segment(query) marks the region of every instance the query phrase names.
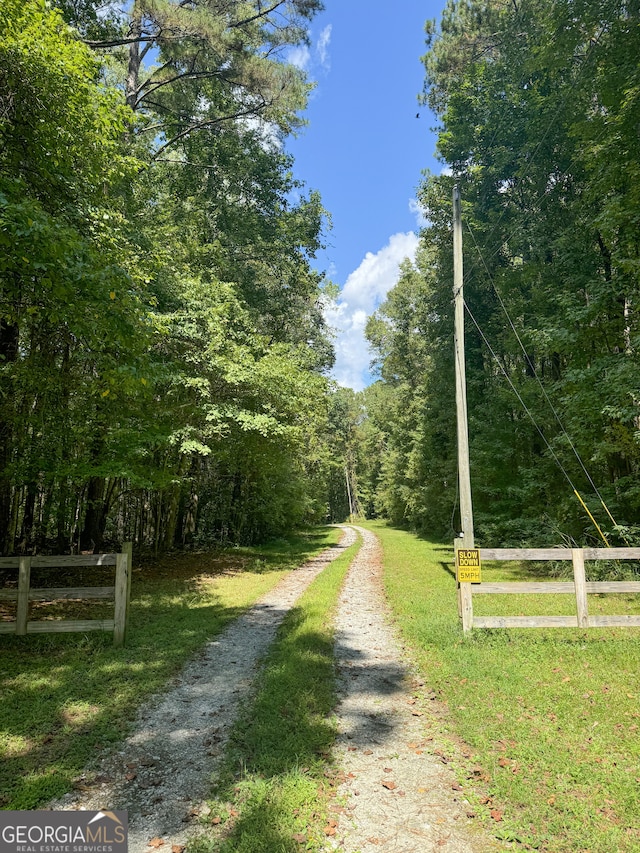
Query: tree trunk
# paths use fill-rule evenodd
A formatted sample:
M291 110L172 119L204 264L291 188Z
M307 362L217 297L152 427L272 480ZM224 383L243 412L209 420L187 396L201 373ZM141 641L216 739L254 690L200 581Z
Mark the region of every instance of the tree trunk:
M0 551L5 554L9 552L10 526L12 499L12 485L9 470L12 455L13 433L12 427L13 389L9 383L3 390L4 397L3 406L4 411L0 411ZM19 329L17 324L9 324L4 320L0 319L0 363L5 364L13 362L18 358Z
M101 477L91 477L88 484L85 515L83 528L80 534L79 547L81 552L86 551L98 552L102 544L106 519L105 496L105 479Z
M60 483L58 493L58 500L56 510L56 527L57 549L59 553L65 553L70 544L71 539L68 522L69 494L68 480L65 476Z
M37 489L37 483L31 480L26 487L27 491L24 510L20 537L19 552L24 555L28 553L33 546L33 535Z
M127 103L134 112L136 110L138 97L139 75L142 60L140 42L135 42L129 45L129 55L126 82L125 98ZM142 28L140 11L134 6L130 26L130 30L132 37L140 37Z

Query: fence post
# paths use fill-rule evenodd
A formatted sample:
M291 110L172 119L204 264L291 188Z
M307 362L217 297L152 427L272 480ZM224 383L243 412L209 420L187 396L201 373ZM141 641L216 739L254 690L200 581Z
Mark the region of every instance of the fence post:
M121 647L125 644L129 602L131 575L131 563L132 543L124 543L123 548L123 553L117 553L116 558L115 597L114 610L114 647Z
M122 552L127 555L128 559L127 587L126 596L126 611L125 634L125 641L126 639L126 634L128 626L129 610L132 576L133 554L133 541L124 542L122 546Z
M19 564L18 586L16 616L16 628L15 633L18 635L26 635L27 631L27 626L29 605L31 557L20 557Z
M588 628L588 609L584 557L584 551L581 549L572 549L572 557L575 589L578 627L583 628Z

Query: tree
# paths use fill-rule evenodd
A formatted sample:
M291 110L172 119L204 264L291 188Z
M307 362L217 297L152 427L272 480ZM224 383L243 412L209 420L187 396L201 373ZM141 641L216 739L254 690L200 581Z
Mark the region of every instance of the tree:
M141 112L150 119L142 131L150 140L156 158L177 147L200 131L212 131L225 124L258 118L285 134L301 124L296 112L303 108L308 88L300 71L280 59L285 48L306 41L308 22L322 7L320 0L274 0L268 3L239 0L208 0L204 3L136 0L121 20L121 34L98 38L92 37L96 17L90 6L73 7L65 2L66 13L85 35L86 42L96 50L126 49L125 100L132 110ZM144 62L153 56L152 65Z
M402 316L409 330L426 315L429 355L420 392L411 391L412 401L422 395L424 406L417 420L399 429L403 447L419 446L427 485L433 482L428 459L452 460L455 429L445 430L451 396L440 389L440 381L451 373L451 341L441 330L452 328L450 211L452 183L461 185L465 229L465 296L469 313L466 351L475 514L480 536L495 541L544 540L562 533L581 539L592 536L589 522L572 492L576 485L602 519L601 494L624 529L637 523L638 474L636 360L637 243L633 185L638 165L637 137L631 129L631 115L638 98L636 4L575 2L552 4L526 0L514 4L448 3L439 29L429 24L425 98L441 122L438 149L453 173L426 177L420 196L430 222L421 239L430 261L420 272L429 284L421 307L404 304L392 293L383 312L391 312L378 339L385 381L410 354L392 307L403 304ZM417 502L444 522L451 492L447 489ZM391 481L397 487L412 465L401 456ZM402 517L423 528L426 522L405 509ZM407 491L415 498L420 490L411 482ZM438 446L431 443L437 433L443 438Z
M126 267L120 229L122 217L118 187L131 178L136 164L122 152L122 134L129 120L129 110L121 104L118 93L97 84L97 65L89 50L78 42L58 13L37 2L10 2L3 4L0 49L0 240L3 249L1 265L0 370L2 418L0 445L0 537L3 549L11 549L17 535L25 547L33 541L37 499L44 508L59 477L73 478L78 473L72 448L88 425L100 426L100 413L117 375L120 395L131 393L131 385L120 378L140 366L144 333L139 295Z

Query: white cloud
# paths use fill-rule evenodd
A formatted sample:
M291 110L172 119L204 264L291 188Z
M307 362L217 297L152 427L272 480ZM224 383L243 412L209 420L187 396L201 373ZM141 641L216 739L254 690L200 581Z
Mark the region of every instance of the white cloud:
M306 45L302 45L291 48L287 56L288 62L302 71L307 71L309 68L311 60L311 53L309 49Z
M321 31L316 48L316 52L321 65L325 70L329 70L330 65L329 56L329 47L333 25L329 24Z
M413 198L409 200L409 209L412 215L415 217L416 225L419 229L424 228L430 225L430 221L425 214L424 210L417 199Z
M333 377L340 385L360 390L368 383L371 354L364 335L364 331L367 319L384 300L389 290L398 282L400 264L405 258L414 259L418 243L418 236L413 232L393 234L386 246L376 253L368 252L356 270L350 274L337 300L325 312L327 323L335 329L336 335L335 345L336 361L333 371Z
M300 45L290 48L286 55L288 62L302 71L306 73L313 73L314 66L317 69L318 64L326 73L330 70L330 61L329 48L331 39L332 25L328 24L322 30L313 49L306 45Z

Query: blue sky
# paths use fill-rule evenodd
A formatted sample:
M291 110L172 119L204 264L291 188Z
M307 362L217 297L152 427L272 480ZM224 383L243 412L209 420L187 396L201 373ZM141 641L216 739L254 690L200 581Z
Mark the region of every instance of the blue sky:
M435 160L434 117L417 103L424 77L421 57L425 52L424 22L431 17L439 19L445 0L396 0L396 4L374 0L325 0L325 10L313 21L310 49L297 49L290 59L300 65L317 84L305 116L310 125L286 146L295 158L294 174L310 188L318 190L333 221L326 251L318 258L318 264L341 289L341 296L326 318L336 327L336 365L332 374L338 383L359 390L372 380L367 369L371 358L363 334L364 323L397 280L399 262L415 253L420 218L414 200L423 169L439 172L443 166Z

